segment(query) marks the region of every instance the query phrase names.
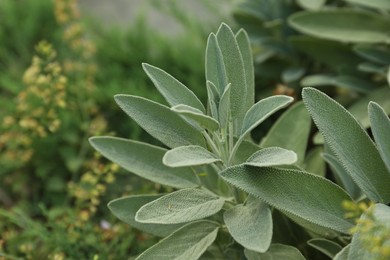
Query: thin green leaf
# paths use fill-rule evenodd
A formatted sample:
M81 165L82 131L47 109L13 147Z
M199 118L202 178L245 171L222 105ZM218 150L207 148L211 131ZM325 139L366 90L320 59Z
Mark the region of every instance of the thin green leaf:
M302 67L292 67L284 70L282 74L282 78L283 82L288 83L290 83L296 81L302 77L306 71L306 69Z
M171 108L171 110L186 117L195 121L200 127L204 129L208 129L212 131L215 131L219 129L219 123L215 119L204 114L199 110L195 108L182 104L178 105L176 105Z
M142 64L144 70L159 91L164 97L171 106L174 106L180 104L184 104L195 108L205 113L206 111L202 103L193 92L172 76L164 71L146 63Z
M385 43L389 41L388 29L390 24L388 19L371 12L349 9L330 9L313 12L302 12L296 13L289 17L289 24L294 28L299 31L316 37L345 42L364 43Z
M305 87L315 87L331 85L333 86L337 86L348 89L357 91L363 93L368 93L373 90L377 89L377 86L368 81L358 78L351 76L335 76L323 75L311 75L306 77L301 81L301 85Z
M224 203L224 199L220 198L213 194L204 190L198 189L183 189L164 196L152 202L147 204L140 208L136 215L135 220L142 223L171 224L184 223L204 218L213 215L222 209Z
M150 260L173 259L180 259L184 260L189 259L198 259L216 239L219 227L219 223L208 221L197 221L184 226L159 242L147 250L137 257L137 260Z
M163 163L170 167L176 167L195 166L209 164L216 162L221 161L218 157L204 148L199 146L193 145L187 146L177 147L173 149L166 152L163 158Z
M219 117L219 121L222 127L226 129L228 125L230 113L230 98L231 84L228 84L225 88L220 100L218 109Z
M246 249L245 248L244 253L248 260L282 260L286 259L291 260L305 260L305 258L300 251L296 248L295 247L281 244L272 244L267 252L263 253L259 253Z
M348 257L350 250L351 245L349 244L343 248L334 258L333 260L347 260L348 258Z
M266 167L262 168L241 165L228 168L219 175L230 183L254 196L258 197L274 207L298 216L310 222L339 232L348 233L350 228L353 226L350 222L344 219L345 210L342 207L342 201L351 199L345 191L327 179L301 171L287 169L271 168Z
M390 9L390 2L387 0L369 0L371 1L363 0L344 0L344 1L354 4L360 5L366 7L378 9L380 11L385 11L383 10L389 11Z
M208 81L206 83L208 98L208 114L212 114L211 115L214 119L219 120L218 113L218 106L220 97L218 91L216 87L212 82Z
M125 169L141 177L149 180L153 182L178 188L187 188L199 186L199 180L191 168L172 169L166 166L162 163L162 159L167 150L159 147L140 142L120 138L110 137L94 137L90 139L91 145L104 156L110 160L116 163Z
M294 164L297 160L297 156L295 152L278 147L267 147L269 148L264 148L256 152L246 161L245 165L248 165L258 167L265 167L281 165L287 165Z
M162 195L136 195L124 197L113 200L108 203L108 206L111 211L117 218L135 228L140 230L157 236L164 237L170 234L174 231L184 225L182 224L174 224L168 225L164 224L145 224L135 221L135 216L140 207L162 196Z
M333 259L337 253L341 251L343 248L338 244L330 240L325 239L321 238L314 238L310 240L307 243L314 248Z
M380 154L387 168L390 176L390 120L385 112L378 104L374 102L370 102L368 108L369 115L371 123L371 129L377 145Z
M266 252L270 245L272 238L272 216L271 211L267 204L258 199L250 197L245 205L240 204L226 211L223 216L226 225L233 238L240 244L246 248L258 252Z
M360 56L370 61L381 64L386 65L390 64L390 52L389 50L382 47L375 46L371 45L358 45L353 48L354 51ZM389 4L390 2L390 1L386 0Z
M303 163L305 156L307 144L310 132L311 124L311 119L309 114L305 108L303 102L298 102L290 108L279 117L267 134L262 140L260 146L263 147L270 147L275 146L294 151L298 155L298 160L297 164L300 165Z
M313 173L319 176L324 177L325 177L326 171L326 167L325 162L321 156L323 152L323 148L321 147L315 147L309 151L306 157L304 162L303 167L307 172Z
M387 187L390 182L390 177L375 145L364 130L352 115L334 100L317 90L312 88L305 88L302 95L304 102L316 124L330 148L335 154L349 174L367 196L370 199L374 201L386 202L390 202L390 189Z
M169 147L175 147L193 144L205 146L205 141L201 133L185 121L178 115L167 107L147 99L140 97L128 95L116 95L115 100L122 109L125 112L146 131L154 137Z

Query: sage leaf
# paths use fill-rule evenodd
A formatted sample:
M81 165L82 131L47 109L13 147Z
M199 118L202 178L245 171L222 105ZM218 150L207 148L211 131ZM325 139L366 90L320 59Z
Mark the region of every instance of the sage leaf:
M323 152L323 148L321 147L315 147L309 151L306 157L304 162L303 167L307 172L313 173L319 176L324 177L325 177L326 173L326 167L325 162L322 157L321 155Z
M390 121L384 110L375 102L370 102L368 108L371 124L371 129L377 145L380 154L388 170L390 176Z
M157 195L136 195L124 197L113 200L108 203L108 207L115 216L122 221L137 229L157 236L164 237L170 234L174 231L183 226L183 224L173 224L169 225L155 224L145 224L135 221L135 216L140 207L162 196L162 193Z
M345 211L342 207L342 201L347 200L351 200L347 193L338 186L326 179L318 176L301 171L286 169L265 167L260 168L243 165L228 168L219 175L228 182L256 197L260 198L270 205L276 208L290 213L320 226L326 227L336 231L348 234L349 230L353 225L344 218Z
M359 10L347 9L329 9L312 12L301 12L291 15L288 20L289 24L295 29L303 33L311 35L320 38L345 42L362 43L385 43L389 41L388 28L390 23L388 19L371 12Z
M297 102L282 114L273 125L266 135L262 140L260 144L261 147L270 147L275 146L294 151L298 157L297 165L301 165L304 161L307 144L309 138L311 123L311 119L309 114L304 106L303 102Z
M177 188L187 188L199 186L199 180L191 168L173 169L164 165L162 162L163 157L167 150L159 147L136 141L113 137L94 137L89 139L92 146L104 156L108 159L119 165L125 169L141 177L156 183Z
M231 113L230 108L230 98L231 84L228 84L225 89L222 95L221 96L218 109L219 121L222 127L226 129L228 125L230 113Z
M199 146L193 145L187 146L177 147L173 149L166 152L163 158L163 163L170 167L176 167L195 166L209 164L216 162L221 161L218 157L204 148Z
M219 129L219 123L215 119L211 117L206 115L199 110L195 108L182 104L178 104L180 105L172 106L171 110L177 113L195 121L200 127L204 129L208 129L212 131L215 131Z
M339 253L343 248L338 244L330 240L325 239L321 238L313 238L307 242L310 246L318 250L332 259L336 256L335 255Z
M351 245L349 244L343 248L334 258L333 260L348 260L348 257L350 250Z
M208 97L208 114L212 114L211 115L214 119L218 120L218 107L220 95L216 87L211 81L207 81L206 84L207 91Z
M387 49L382 48L384 47L379 47L371 45L358 45L353 48L354 52L360 56L370 61L384 65L386 65L390 64L390 51ZM386 0L385 1L389 3L390 3Z
M218 44L217 38L215 34L211 33L208 38L206 50L206 61L205 66L206 76L206 80L213 83L216 87L221 96L225 87L228 83L225 66L223 58L222 52Z
M184 104L197 109L205 113L206 111L202 103L193 92L172 76L163 70L159 68L153 66L146 63L142 64L144 70L149 77L152 81L158 90L172 107L179 104Z
M204 218L213 215L222 209L224 203L224 199L220 198L213 194L204 190L198 189L183 189L164 196L141 207L137 213L135 219L137 221L143 223L169 224L184 223Z
M240 244L246 248L258 252L266 252L270 245L272 238L272 216L271 211L267 204L258 199L249 196L247 203L244 205L240 204L226 211L223 216L226 225L233 238Z
M159 242L145 251L135 259L140 260L145 260L178 259L184 260L191 259L198 259L216 239L219 227L219 223L208 221L198 221L186 225L181 228Z
M297 156L295 152L278 147L267 147L269 148L264 148L256 152L246 161L245 165L248 165L257 167L261 167L281 165L285 165L294 164L297 160Z
M345 1L352 4L355 4L363 6L370 8L374 8L379 10L380 11L385 11L383 10L389 11L390 9L390 2L386 0L372 0L368 1L364 0L343 0Z
M390 182L390 177L375 145L365 131L347 110L325 94L313 88L304 88L302 96L305 104L314 121L326 142L352 178L371 201L390 202L390 189L387 187Z
M194 128L178 115L167 107L153 101L140 97L128 95L116 95L115 100L122 109L125 112L146 131L154 137L169 147L174 147L195 144L205 146L205 141L201 133Z
M272 244L267 252L263 253L259 253L246 249L245 248L244 253L248 260L281 260L285 259L294 260L305 260L305 258L298 249L292 246L285 245L281 244Z
M316 10L321 9L321 6L322 8L326 1L327 0L297 0L297 3L303 8L309 10Z

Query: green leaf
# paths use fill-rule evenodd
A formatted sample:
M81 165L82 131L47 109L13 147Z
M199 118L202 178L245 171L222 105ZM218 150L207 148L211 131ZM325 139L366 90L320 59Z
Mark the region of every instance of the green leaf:
M170 259L198 259L216 239L219 227L219 223L208 221L197 221L184 226L159 242L147 250L137 257L137 260Z
M352 238L351 245L348 256L348 260L382 259L386 259L386 257L379 252L374 251L375 246L383 246L381 247L389 246L390 217L390 209L387 205L381 204L375 204L368 209L361 217L356 227L357 231ZM371 240L375 238L382 239L382 243L371 244L367 242L367 238ZM371 248L366 248L371 246Z
M347 260L348 258L349 253L350 251L350 247L351 247L349 243L348 245L343 248L334 258L333 260Z
M263 99L259 101L250 108L245 115L243 123L240 134L240 138L244 137L247 134L267 118L274 113L279 110L285 107L292 102L293 102L293 98L288 96L280 95L276 95Z
M325 177L326 173L326 167L325 162L321 156L323 152L323 148L321 147L316 147L311 150L308 153L306 157L304 162L303 167L307 172L313 173L319 176L324 177Z
M116 163L125 169L141 177L149 180L153 182L178 188L187 188L199 186L199 180L191 168L172 169L166 166L162 163L162 159L167 150L159 147L154 146L144 143L120 138L110 137L94 137L90 139L91 145L104 156L110 160Z
M382 47L375 46L371 45L358 45L353 48L354 51L360 56L370 61L381 64L386 65L390 64L390 52L389 50ZM390 3L390 1L385 0L389 3Z
M334 258L336 254L342 250L342 247L338 244L330 240L325 239L321 238L314 238L310 240L307 243L314 248L333 259L333 256Z
M171 224L184 223L204 218L213 215L222 209L224 203L224 199L220 198L213 194L204 190L198 189L184 189L169 194L162 197L141 207L136 215L135 220L142 223Z
M329 147L335 154L349 174L367 196L370 200L390 202L390 189L387 187L390 182L390 177L375 145L364 130L352 115L340 105L325 94L313 88L304 88L302 96L305 104L314 121Z
M225 89L222 95L221 96L218 109L219 120L222 127L226 129L228 125L230 113L230 98L231 84L228 84Z
M206 129L208 129L212 131L215 131L219 129L219 123L213 118L206 115L199 110L195 108L182 104L178 105L176 105L171 108L171 110L175 112L193 120L199 124L201 128Z
M363 0L344 0L344 1L354 4L360 5L364 7L374 8L379 10L382 11L389 11L390 9L390 2L387 0L369 0L371 1Z
M281 244L272 244L267 252L263 253L259 253L251 251L247 249L244 250L244 253L248 260L286 260L284 259L293 260L305 260L305 258L298 249L292 246L285 245Z
M373 90L377 89L377 86L368 81L351 76L344 76L346 75L340 76L318 75L311 75L302 79L301 85L305 87L315 87L331 85L357 91L363 93L368 93Z
M283 82L288 83L290 83L296 81L301 78L304 74L306 70L302 67L292 67L284 70L282 74L282 78Z
M269 148L264 148L256 152L246 161L245 165L248 165L258 167L265 167L270 166L285 165L294 164L297 160L297 156L295 152L278 147L267 147Z
M225 66L221 50L218 44L217 38L215 34L211 33L208 38L206 50L206 62L205 66L206 76L206 80L212 83L217 87L218 93L222 94L226 85L229 83L226 75Z
M390 114L390 90L387 86L376 90L372 91L367 95L360 98L347 109L359 122L364 128L368 128L371 126L367 110L368 105L370 101L374 101L377 103L385 110L387 114Z
M167 107L147 99L140 97L128 95L116 95L115 100L122 109L125 112L146 131L154 137L169 147L183 146L193 144L205 146L205 141L201 133L185 121L178 115Z
M177 147L171 150L167 151L162 159L164 164L170 167L176 167L195 166L209 164L215 162L222 161L218 157L204 148L199 146L193 145L185 146Z
M326 1L327 0L297 0L297 2L302 8L310 10L317 10L322 8Z
M339 232L348 233L350 228L353 226L350 222L344 219L344 215L345 211L342 207L342 201L351 199L345 191L327 179L301 171L287 169L271 168L266 167L260 168L242 165L228 168L219 175L228 182L245 191L252 195L260 198L270 205L282 210L298 216L310 222Z
M116 199L109 202L108 206L111 211L117 218L135 228L140 230L157 236L164 237L170 234L174 231L184 225L182 224L173 224L169 225L157 224L145 224L135 221L135 216L140 207L162 196L163 195L134 195Z
M208 110L209 110L208 114L212 114L211 115L214 119L218 120L218 109L219 97L220 99L218 91L216 87L212 82L208 81L207 80L206 85L208 97Z
M349 9L330 9L313 12L302 12L296 13L289 17L289 24L295 29L303 33L317 37L332 40L357 43L387 43L389 40L388 30L390 23L388 19L371 12Z
M233 118L237 121L237 125L241 125L240 124L244 115L247 103L247 91L248 87L247 86L246 77L243 59L242 55L235 37L231 29L226 24L222 23L218 30L217 35L216 33L218 44L221 50L226 72L227 82L231 84L230 108Z
M206 111L202 103L193 92L176 79L164 71L146 63L142 64L144 70L159 91L164 97L171 106L174 106L180 104L184 104L197 109L205 113Z
M303 163L305 156L306 149L311 127L311 120L310 116L307 111L302 102L298 102L292 106L279 117L267 134L262 140L260 146L263 147L270 147L275 146L294 151L298 155L298 160L297 164L300 165Z
M241 28L235 36L239 47L239 49L243 59L247 86L247 105L246 110L247 110L254 104L255 98L254 66L253 65L253 57L251 49L250 42L248 35L245 30L242 29Z
M385 112L378 104L374 102L370 102L368 108L369 115L371 123L371 129L377 145L380 154L387 168L390 176L390 120Z
M258 252L265 252L270 246L272 238L272 216L271 211L267 204L258 199L250 197L245 205L240 204L226 211L223 216L224 217L224 221L232 237L240 244L246 248Z
M236 153L233 159L233 165L241 164L247 161L248 158L256 152L261 149L261 148L254 143L250 141L243 140L239 147L238 148Z

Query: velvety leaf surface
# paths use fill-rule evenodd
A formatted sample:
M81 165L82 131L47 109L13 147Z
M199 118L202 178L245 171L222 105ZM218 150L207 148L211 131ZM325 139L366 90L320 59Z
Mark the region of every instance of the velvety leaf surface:
M211 221L199 221L188 224L162 240L138 256L137 260L143 260L141 259L150 260L173 259L183 260L192 259L198 259L215 240L219 229L219 224Z
M184 104L197 109L205 113L206 111L202 103L193 92L172 76L164 71L146 63L142 64L144 70L159 91L164 97L171 106L174 106L180 104Z
M215 34L211 33L208 38L206 50L206 62L205 66L206 76L206 80L211 82L217 87L218 93L222 94L226 85L229 83L226 75L225 66L221 50L218 44L217 38Z
M351 245L350 244L345 247L335 256L333 260L348 260L348 257L350 250Z
M165 224L145 224L135 221L135 216L140 207L162 196L163 195L135 195L133 196L129 196L116 199L109 202L108 205L109 208L114 215L122 221L137 229L158 236L163 237L168 235L182 226L184 224L173 224L169 225Z
M90 139L91 145L104 156L108 159L116 163L125 169L141 177L160 184L171 186L177 188L187 188L199 186L199 180L191 168L187 168L175 169L165 166L162 162L163 157L167 150L159 147L140 142L120 138L110 137L94 137Z
M228 126L229 119L230 113L230 98L231 84L228 84L225 88L225 89L221 96L219 103L218 109L219 121L222 127L226 129Z
M296 13L289 17L289 23L292 27L301 32L307 34L317 37L326 39L346 42L365 43L383 43L389 41L388 29L390 22L390 20L371 12L354 10L352 9L331 9L313 12L302 12Z
M390 200L390 189L387 187L390 182L390 177L375 145L368 135L351 114L335 101L318 90L311 88L305 88L302 95L305 104L315 123L319 129L330 148L335 154L349 174L367 196L370 200L382 202L383 201L388 203Z
M208 107L209 113L214 119L219 120L218 111L218 107L220 96L220 95L216 87L212 82L208 81L207 80L206 85L208 97Z
M195 144L205 146L205 142L201 133L185 121L178 115L167 107L147 99L140 97L128 95L116 95L115 100L122 109L125 112L146 131L154 137L169 147L185 146L186 145Z
M204 218L212 215L221 210L224 203L224 199L220 198L213 194L204 190L198 189L183 189L164 196L152 202L147 204L140 208L135 217L136 221L143 223L171 224L184 223Z
M246 248L258 252L266 252L271 243L272 237L272 216L270 208L265 203L258 199L250 197L245 205L240 204L226 211L223 216L226 225L233 238L240 244Z
M177 147L171 150L167 151L163 158L163 163L168 166L172 167L195 166L200 165L210 164L214 162L222 161L215 155L204 148L199 146L191 145L189 146Z
M219 175L228 182L256 197L260 198L270 205L282 210L298 216L308 221L346 234L353 225L348 221L344 219L345 210L342 207L341 203L345 200L350 200L350 197L341 188L330 181L321 177L301 171L277 168L260 168L242 165L227 168Z
M278 147L267 147L269 148L264 148L256 152L246 161L245 165L247 165L259 167L274 166L279 165L285 165L294 164L297 160L297 156L295 152Z
M175 112L193 120L202 128L204 129L208 129L212 131L215 131L219 129L219 123L215 119L204 114L199 110L195 108L185 105L181 104L172 107L171 110Z
M323 152L323 148L321 147L315 147L309 151L305 159L303 166L304 170L308 172L313 173L319 176L324 177L325 177L326 173L326 167L325 162L321 155Z
M244 250L244 253L248 260L283 260L287 259L292 260L305 260L305 258L298 249L292 246L285 245L281 244L272 244L267 252L263 253L259 253L251 251L247 249Z
M335 257L336 254L342 250L342 247L338 244L330 240L325 239L321 238L314 238L310 240L307 243L314 248L315 248L331 258Z

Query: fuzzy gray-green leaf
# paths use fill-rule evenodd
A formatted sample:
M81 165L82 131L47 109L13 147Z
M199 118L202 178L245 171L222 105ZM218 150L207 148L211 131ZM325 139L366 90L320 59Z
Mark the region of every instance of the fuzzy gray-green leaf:
M175 147L193 144L205 146L205 141L201 133L194 128L178 115L167 107L147 99L140 97L128 95L116 95L115 100L122 109L125 112L146 131L154 137L169 147Z
M162 159L167 150L159 147L136 141L112 137L94 137L90 139L91 145L104 156L110 160L116 163L125 169L141 177L160 184L171 186L177 188L184 188L195 187L199 185L199 180L191 168L172 169L166 166L162 163Z
M370 200L384 202L390 202L390 190L388 186L390 182L390 177L375 145L368 135L351 114L335 101L330 98L325 94L313 88L305 88L302 95L304 102L316 124L330 148L335 154L350 175Z
M343 0L352 4L355 4L371 8L379 9L377 10L381 11L389 11L390 9L390 2L387 0L368 0L370 1L364 0Z
M162 194L157 195L136 195L124 197L113 200L108 203L108 206L111 211L117 218L133 227L145 232L158 236L163 237L168 235L182 226L184 224L174 224L168 225L164 224L145 224L135 221L135 216L140 207L162 196Z
M179 260L198 259L216 239L219 227L219 223L208 221L198 221L186 225L181 228L159 242L138 256L137 260L150 260L173 259Z
M342 207L342 201L347 200L351 200L347 193L338 186L324 178L301 171L277 168L260 168L242 165L228 168L220 174L223 179L237 187L263 200L268 204L284 211L288 212L315 224L332 229L339 232L348 233L353 224L344 218L345 211Z
M224 214L224 221L232 237L240 244L246 248L258 252L265 252L270 245L272 237L272 216L271 211L267 204L258 199L250 197L245 205L240 204L228 210Z
M329 240L322 238L314 238L310 240L307 243L314 248L315 248L324 254L333 259L333 256L334 258L336 254L342 250L342 247L338 244L330 240Z
M216 213L221 210L225 200L204 190L198 189L183 189L164 196L154 201L147 204L140 208L135 217L136 221L143 223L170 224L184 223L208 217Z
M243 250L245 255L248 260L286 260L284 259L293 260L305 260L305 258L300 251L296 248L295 247L281 244L272 244L267 252L263 253L258 253L247 249Z
M348 256L350 251L351 244L349 244L343 248L334 258L333 260L348 260Z
M295 152L278 147L267 147L269 148L264 148L254 153L245 163L245 165L248 165L258 167L262 167L282 165L287 165L294 164L297 160L297 156Z
M211 117L206 115L199 110L195 108L182 104L171 107L171 110L186 117L195 121L200 127L204 129L208 129L212 131L215 131L219 129L219 123L215 119Z
M159 91L164 97L171 106L174 106L180 104L184 104L198 109L204 113L206 112L204 106L194 93L172 76L164 71L158 68L148 64L144 63L143 68L146 73L153 82L156 87Z
M390 121L384 110L375 102L370 102L368 108L371 124L371 129L381 156L388 169L388 173L390 176Z
M226 129L229 121L229 117L231 112L230 109L230 98L231 84L228 84L225 88L225 89L222 95L221 96L218 108L219 121L222 127Z
M212 116L214 119L219 120L218 111L218 107L219 103L220 95L217 88L211 81L207 81L206 84L208 99L208 114Z
M199 146L192 145L188 146L177 147L171 150L167 151L163 158L163 163L170 167L176 167L195 166L209 164L219 161L221 161L217 156L210 152L206 149Z

